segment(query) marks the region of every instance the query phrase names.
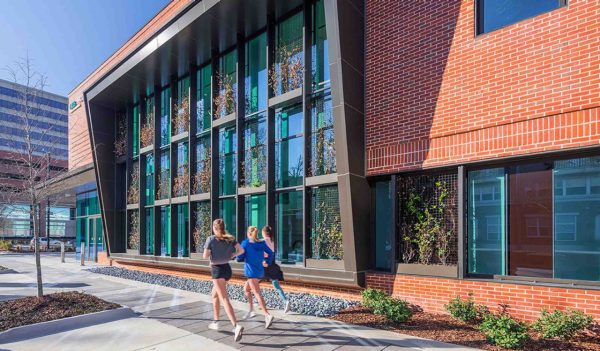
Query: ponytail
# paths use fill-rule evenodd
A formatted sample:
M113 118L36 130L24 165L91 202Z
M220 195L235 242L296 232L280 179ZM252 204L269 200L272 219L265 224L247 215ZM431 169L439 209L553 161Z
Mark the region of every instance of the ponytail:
M235 238L225 230L225 225L223 219L217 219L213 221L213 231L217 240L224 240L228 242L232 242L236 239Z

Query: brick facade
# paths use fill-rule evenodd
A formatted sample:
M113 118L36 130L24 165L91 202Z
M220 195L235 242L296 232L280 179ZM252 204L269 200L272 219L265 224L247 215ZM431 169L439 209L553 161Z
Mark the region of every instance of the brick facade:
M474 1L399 1L366 1L366 90L365 97L367 174L373 175L533 153L600 145L600 33L597 29L600 24L600 1L570 0L568 6L528 19L490 33L475 36Z
M486 305L492 311L496 311L499 304L509 304L508 312L516 318L527 321L533 321L538 317L542 308L554 309L574 308L593 316L596 320L600 320L600 291L569 288L534 286L521 284L439 278L396 275L381 273L368 273L367 278L367 287L381 289L395 296L406 300L421 307L427 311L445 313L443 305L456 296L467 297L469 292L473 292L476 303Z

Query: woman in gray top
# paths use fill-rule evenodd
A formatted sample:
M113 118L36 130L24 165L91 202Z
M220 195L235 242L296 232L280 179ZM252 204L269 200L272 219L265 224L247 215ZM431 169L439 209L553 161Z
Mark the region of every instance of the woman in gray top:
M231 278L232 273L229 261L233 258L244 253L244 249L240 245L233 236L225 231L225 225L223 219L216 219L213 223L213 235L207 238L204 248L203 258L210 259L213 286L212 293L214 321L208 325L211 330L219 330L218 320L219 322L220 304L221 302L234 328L234 339L236 342L241 339L244 327L237 324L237 320L228 296L226 288L227 281Z

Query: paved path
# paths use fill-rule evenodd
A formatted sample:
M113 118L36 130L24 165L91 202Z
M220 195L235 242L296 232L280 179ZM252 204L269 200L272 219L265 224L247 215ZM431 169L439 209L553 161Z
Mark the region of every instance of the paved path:
M366 350L371 351L384 350L388 351L405 350L467 350L467 348L374 329L340 323L322 318L290 314L284 315L278 311L272 311L277 318L270 329L264 329L264 318L260 315L250 320L240 322L246 329L241 343L234 343L224 311L221 315L223 330L215 331L207 329L212 317L212 309L209 296L191 292L87 272L71 256L62 265L56 255L46 255L42 258L45 293L72 290L82 291L128 307L137 312L140 316L77 329L0 346L0 350L80 350L84 347L89 350L232 350L236 349L249 350ZM15 272L0 273L0 301L35 295L35 267L32 255L5 255L0 255L0 265L11 269ZM233 301L238 317L243 315L244 303Z

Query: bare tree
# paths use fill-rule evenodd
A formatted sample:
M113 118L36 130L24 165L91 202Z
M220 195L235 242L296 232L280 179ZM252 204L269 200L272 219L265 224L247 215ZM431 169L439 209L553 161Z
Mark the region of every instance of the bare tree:
M12 169L12 174L19 175L14 179L0 179L1 188L15 189L15 191L3 191L1 203L12 208L13 213L17 211L27 211L32 224L35 252L35 260L37 275L37 297L43 297L42 275L40 253L40 211L41 205L59 202L64 195L52 195L61 193L56 184L51 184L49 180L67 171L66 167L57 166L57 157L51 153L49 148L57 144L60 133L52 123L39 123L48 116L44 114L41 104L47 80L46 76L34 70L31 59L27 56L6 69L13 82L21 85L16 97L18 107L14 113L17 117L19 126L10 137L12 143L8 158ZM24 204L27 206L19 206L15 204Z

